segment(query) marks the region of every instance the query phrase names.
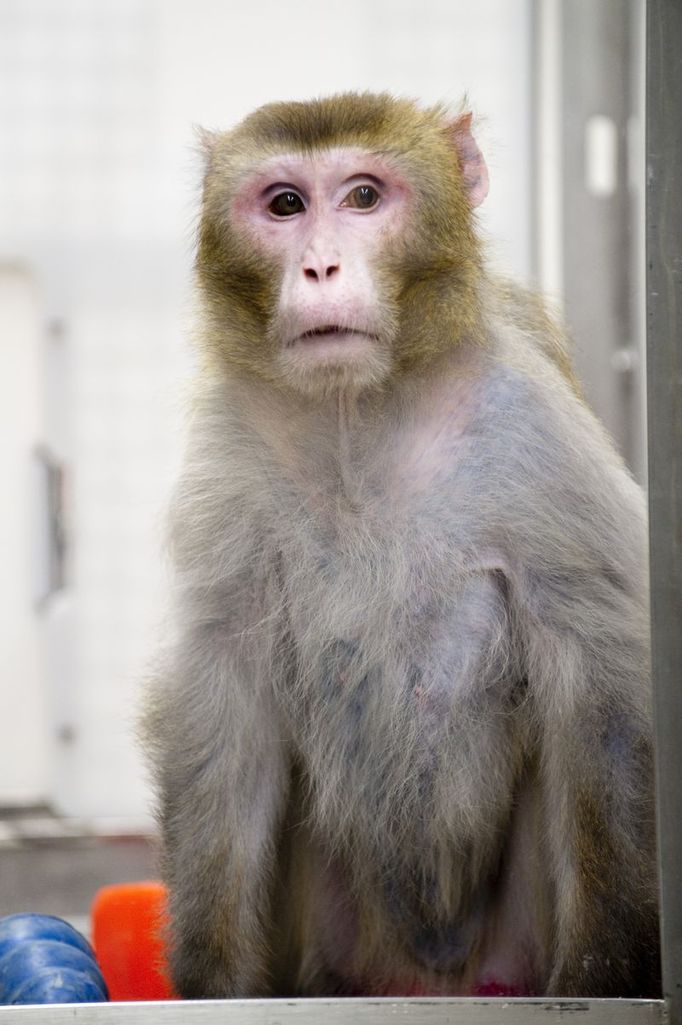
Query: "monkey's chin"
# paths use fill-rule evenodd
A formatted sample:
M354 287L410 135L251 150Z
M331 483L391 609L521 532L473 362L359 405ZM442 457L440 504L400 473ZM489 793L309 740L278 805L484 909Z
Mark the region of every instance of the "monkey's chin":
M359 392L381 385L391 372L391 359L389 350L376 337L354 332L338 332L332 337L301 337L281 351L278 362L280 373L289 386L308 395L324 396L340 389L348 389Z

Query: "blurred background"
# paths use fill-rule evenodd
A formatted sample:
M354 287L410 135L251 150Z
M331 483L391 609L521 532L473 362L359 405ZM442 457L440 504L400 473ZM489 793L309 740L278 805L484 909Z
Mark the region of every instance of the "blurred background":
M19 909L80 913L86 895L102 882L152 873L150 793L133 732L142 679L159 630L164 588L162 533L166 497L181 456L184 398L193 360L186 338L191 317L191 267L200 173L193 126L228 128L255 106L274 99L303 99L344 89L381 89L457 106L465 93L477 119L478 139L488 161L492 188L479 216L492 262L501 271L546 291L571 324L578 368L591 403L606 423L637 478L644 480L643 253L643 1L632 0L335 0L233 3L222 0L0 0L0 453L2 569L0 576L0 914Z

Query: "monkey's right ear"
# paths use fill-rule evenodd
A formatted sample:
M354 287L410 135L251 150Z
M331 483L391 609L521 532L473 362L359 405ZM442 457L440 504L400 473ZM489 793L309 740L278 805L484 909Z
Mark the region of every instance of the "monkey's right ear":
M472 113L468 112L457 118L448 125L449 133L457 151L464 186L470 206L474 209L484 200L488 193L489 181L487 166L471 130Z
M199 151L204 161L204 165L208 164L213 154L217 139L218 134L195 124L194 129L195 137L197 141Z

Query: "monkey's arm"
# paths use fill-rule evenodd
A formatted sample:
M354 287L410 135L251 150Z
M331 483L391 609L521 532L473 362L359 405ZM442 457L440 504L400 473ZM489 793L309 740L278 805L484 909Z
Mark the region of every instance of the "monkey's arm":
M655 883L652 744L650 703L645 511L642 496L610 448L597 437L598 429L583 407L569 403L570 419L549 412L524 439L525 459L536 479L525 500L517 484L512 485L524 514L519 519L518 551L523 553L515 588L518 622L523 639L529 692L534 709L540 756L548 862L554 894L556 948L547 992L557 995L654 995L658 985L657 918Z
M538 713L547 841L551 878L555 889L556 943L548 991L556 995L654 996L658 985L657 918L654 866L653 772L650 721L646 708L647 650L640 618L614 597L610 609L596 607L582 637L579 620L582 595L571 600L563 630L539 617L528 633L529 679ZM549 586L536 596L548 609L558 598Z
M164 877L169 887L172 930L170 961L174 988L185 998L216 998L267 992L266 963L266 934L277 831L287 796L289 773L286 749L263 660L263 639L256 624L250 629L233 618L228 621L198 622L186 628L168 662L162 686L157 689L145 727L156 752L156 770L160 787L160 815Z

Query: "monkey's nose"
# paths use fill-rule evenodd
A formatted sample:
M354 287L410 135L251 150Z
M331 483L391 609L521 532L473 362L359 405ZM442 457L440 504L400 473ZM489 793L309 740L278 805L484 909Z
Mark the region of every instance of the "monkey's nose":
M331 278L340 271L340 264L323 261L318 261L314 263L311 262L304 265L303 270L304 276L311 281L322 281Z

